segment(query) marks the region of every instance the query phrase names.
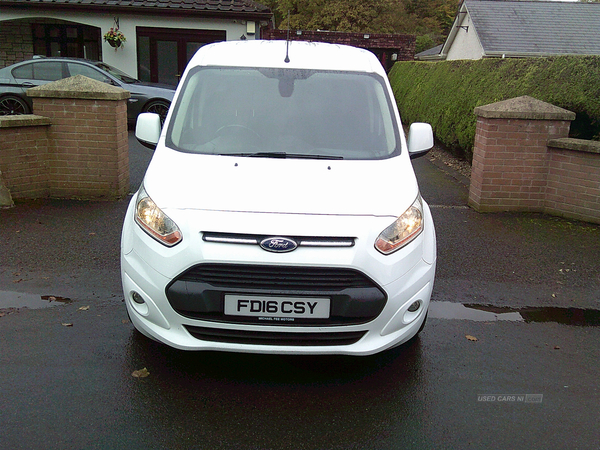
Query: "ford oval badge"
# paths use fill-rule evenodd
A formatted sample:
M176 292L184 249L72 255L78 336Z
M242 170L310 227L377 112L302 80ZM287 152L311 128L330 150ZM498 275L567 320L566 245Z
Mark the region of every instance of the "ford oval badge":
M272 252L284 253L285 252L290 252L296 249L298 246L297 242L291 239L282 237L270 237L264 239L260 242L260 246L265 250Z

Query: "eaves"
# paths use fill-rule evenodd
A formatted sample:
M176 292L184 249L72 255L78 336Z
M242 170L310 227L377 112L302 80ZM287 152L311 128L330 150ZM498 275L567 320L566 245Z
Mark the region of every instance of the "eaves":
M546 57L567 56L595 56L591 55L579 53L560 53L538 52L518 52L508 51L504 52L498 51L492 52L485 52L482 58L524 58Z
M27 10L62 11L90 13L111 13L149 15L153 15L160 14L161 16L178 17L199 17L206 18L239 19L261 21L268 21L272 19L272 14L269 10L265 11L244 11L200 9L185 5L175 7L163 6L159 5L155 6L150 6L136 5L120 5L114 1L103 4L95 4L82 2L78 3L32 2L0 0L0 8L4 7L8 7Z

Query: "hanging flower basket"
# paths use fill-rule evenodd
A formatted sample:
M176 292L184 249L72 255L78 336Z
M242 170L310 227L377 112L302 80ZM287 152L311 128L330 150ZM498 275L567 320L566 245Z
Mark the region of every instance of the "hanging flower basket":
M122 32L117 28L111 28L108 32L104 34L103 38L105 42L106 42L116 50L125 42L126 42L126 38Z

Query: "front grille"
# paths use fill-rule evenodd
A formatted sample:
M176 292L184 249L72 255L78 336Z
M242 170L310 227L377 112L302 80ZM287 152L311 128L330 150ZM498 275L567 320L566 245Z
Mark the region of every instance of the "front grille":
M348 269L305 267L234 265L210 264L202 264L189 269L177 279L182 281L207 283L215 287L234 289L263 289L283 291L333 291L351 288L371 288L376 285L362 273Z
M239 344L258 345L291 346L329 346L350 345L359 341L366 333L366 331L327 333L307 333L271 332L236 330L229 330L191 326L187 325L185 327L192 336L198 339L205 341Z
M177 277L167 286L166 295L170 304L176 312L188 318L229 323L249 323L259 325L306 326L344 325L365 323L371 321L381 313L387 301L386 293L373 281L361 272L352 269L336 268L226 264L211 264L207 263L194 266ZM224 304L226 295L252 295L265 298L287 296L300 299L317 297L330 298L330 313L328 318L297 317L292 321L284 321L263 323L259 317L225 315Z

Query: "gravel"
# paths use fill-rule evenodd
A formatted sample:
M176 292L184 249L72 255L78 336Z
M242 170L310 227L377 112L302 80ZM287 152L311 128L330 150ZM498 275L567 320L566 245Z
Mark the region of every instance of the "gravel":
M430 161L435 162L440 162L469 179L471 175L471 165L464 159L456 157L448 150L436 143L432 149L427 155Z

